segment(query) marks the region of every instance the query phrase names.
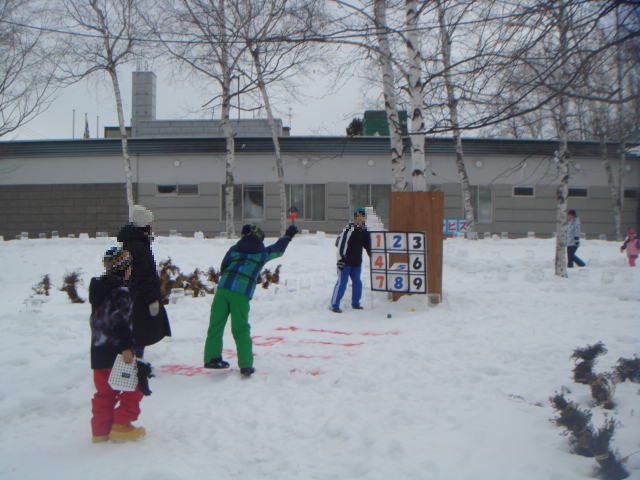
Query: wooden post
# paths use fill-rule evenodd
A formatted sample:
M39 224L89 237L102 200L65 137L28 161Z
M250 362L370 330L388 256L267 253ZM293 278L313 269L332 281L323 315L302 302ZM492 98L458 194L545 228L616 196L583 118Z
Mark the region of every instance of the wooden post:
M425 231L427 236L427 289L428 301L435 304L440 303L442 296L443 223L444 217L444 192L390 192L390 210L389 231ZM404 294L393 292L391 298L395 301Z

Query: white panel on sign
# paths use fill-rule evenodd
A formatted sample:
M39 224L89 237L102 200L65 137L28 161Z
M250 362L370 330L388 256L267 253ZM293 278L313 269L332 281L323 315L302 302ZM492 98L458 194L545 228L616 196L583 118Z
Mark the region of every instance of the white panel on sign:
M389 232L386 236L386 251L402 251L407 249L406 242L406 232Z
M372 252L371 259L371 270L386 270L387 266L386 255L384 252L380 253L376 253Z
M407 275L405 274L389 273L388 278L388 290L395 292L405 292L408 290Z
M383 232L373 232L369 235L371 235L371 241L372 243L371 248L373 251L380 250L385 250L385 233Z
M422 293L422 294L426 293L426 286L425 277L422 275L410 275L410 282L409 289L410 293Z

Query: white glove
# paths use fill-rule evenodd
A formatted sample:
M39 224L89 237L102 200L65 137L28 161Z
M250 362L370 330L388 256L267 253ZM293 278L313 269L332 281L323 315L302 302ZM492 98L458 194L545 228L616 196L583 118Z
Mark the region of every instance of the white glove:
M151 316L154 317L158 315L159 313L160 306L158 301L157 300L149 304L149 311Z

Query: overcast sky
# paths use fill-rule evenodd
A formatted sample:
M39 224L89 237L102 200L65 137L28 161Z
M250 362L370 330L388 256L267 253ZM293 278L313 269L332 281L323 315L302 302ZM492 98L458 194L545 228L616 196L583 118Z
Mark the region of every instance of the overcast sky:
M48 110L21 128L5 136L1 140L36 140L82 138L85 126L86 113L91 138L102 137L104 126L117 126L117 117L111 84L107 77L97 75L78 84L60 91ZM284 126L291 126L291 136L315 135L344 135L347 126L353 117L362 117L365 108L364 93L359 82L353 80L337 86L329 84L327 79L320 77L302 90L303 102L282 101L274 105L277 117L281 118ZM205 118L201 107L210 97L201 85L194 86L193 82L176 79L168 72L154 70L157 76L157 94L156 119L192 119ZM122 68L119 73L124 104L125 120L129 126L131 115L131 73L135 68ZM252 113L242 112L242 118L254 118ZM232 118L237 118L238 112L236 108L232 112ZM219 118L220 111L214 111L215 118ZM262 115L267 118L263 110Z

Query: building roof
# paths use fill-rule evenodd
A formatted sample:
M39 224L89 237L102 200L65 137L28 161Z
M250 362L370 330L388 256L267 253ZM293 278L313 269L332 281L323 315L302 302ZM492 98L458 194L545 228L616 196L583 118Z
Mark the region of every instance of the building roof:
M62 140L15 141L0 142L0 157L27 157L31 156L44 157L101 155L121 155L121 139L68 139ZM280 137L280 144L282 153L329 154L383 154L390 151L389 137L321 137L313 136L297 137ZM129 151L132 155L225 153L226 148L225 138L128 138ZM461 141L466 155L535 155L552 156L559 146L556 141L542 140L492 139L468 138ZM261 153L273 151L272 139L263 137L235 138L235 151L242 153ZM451 155L455 153L454 144L451 138L426 138L425 149L428 155L446 154ZM600 142L569 142L569 153L575 156L600 156ZM609 143L608 148L609 156L616 156L619 148L618 143ZM409 141L405 138L405 152L409 151ZM634 152L636 159L640 154Z

